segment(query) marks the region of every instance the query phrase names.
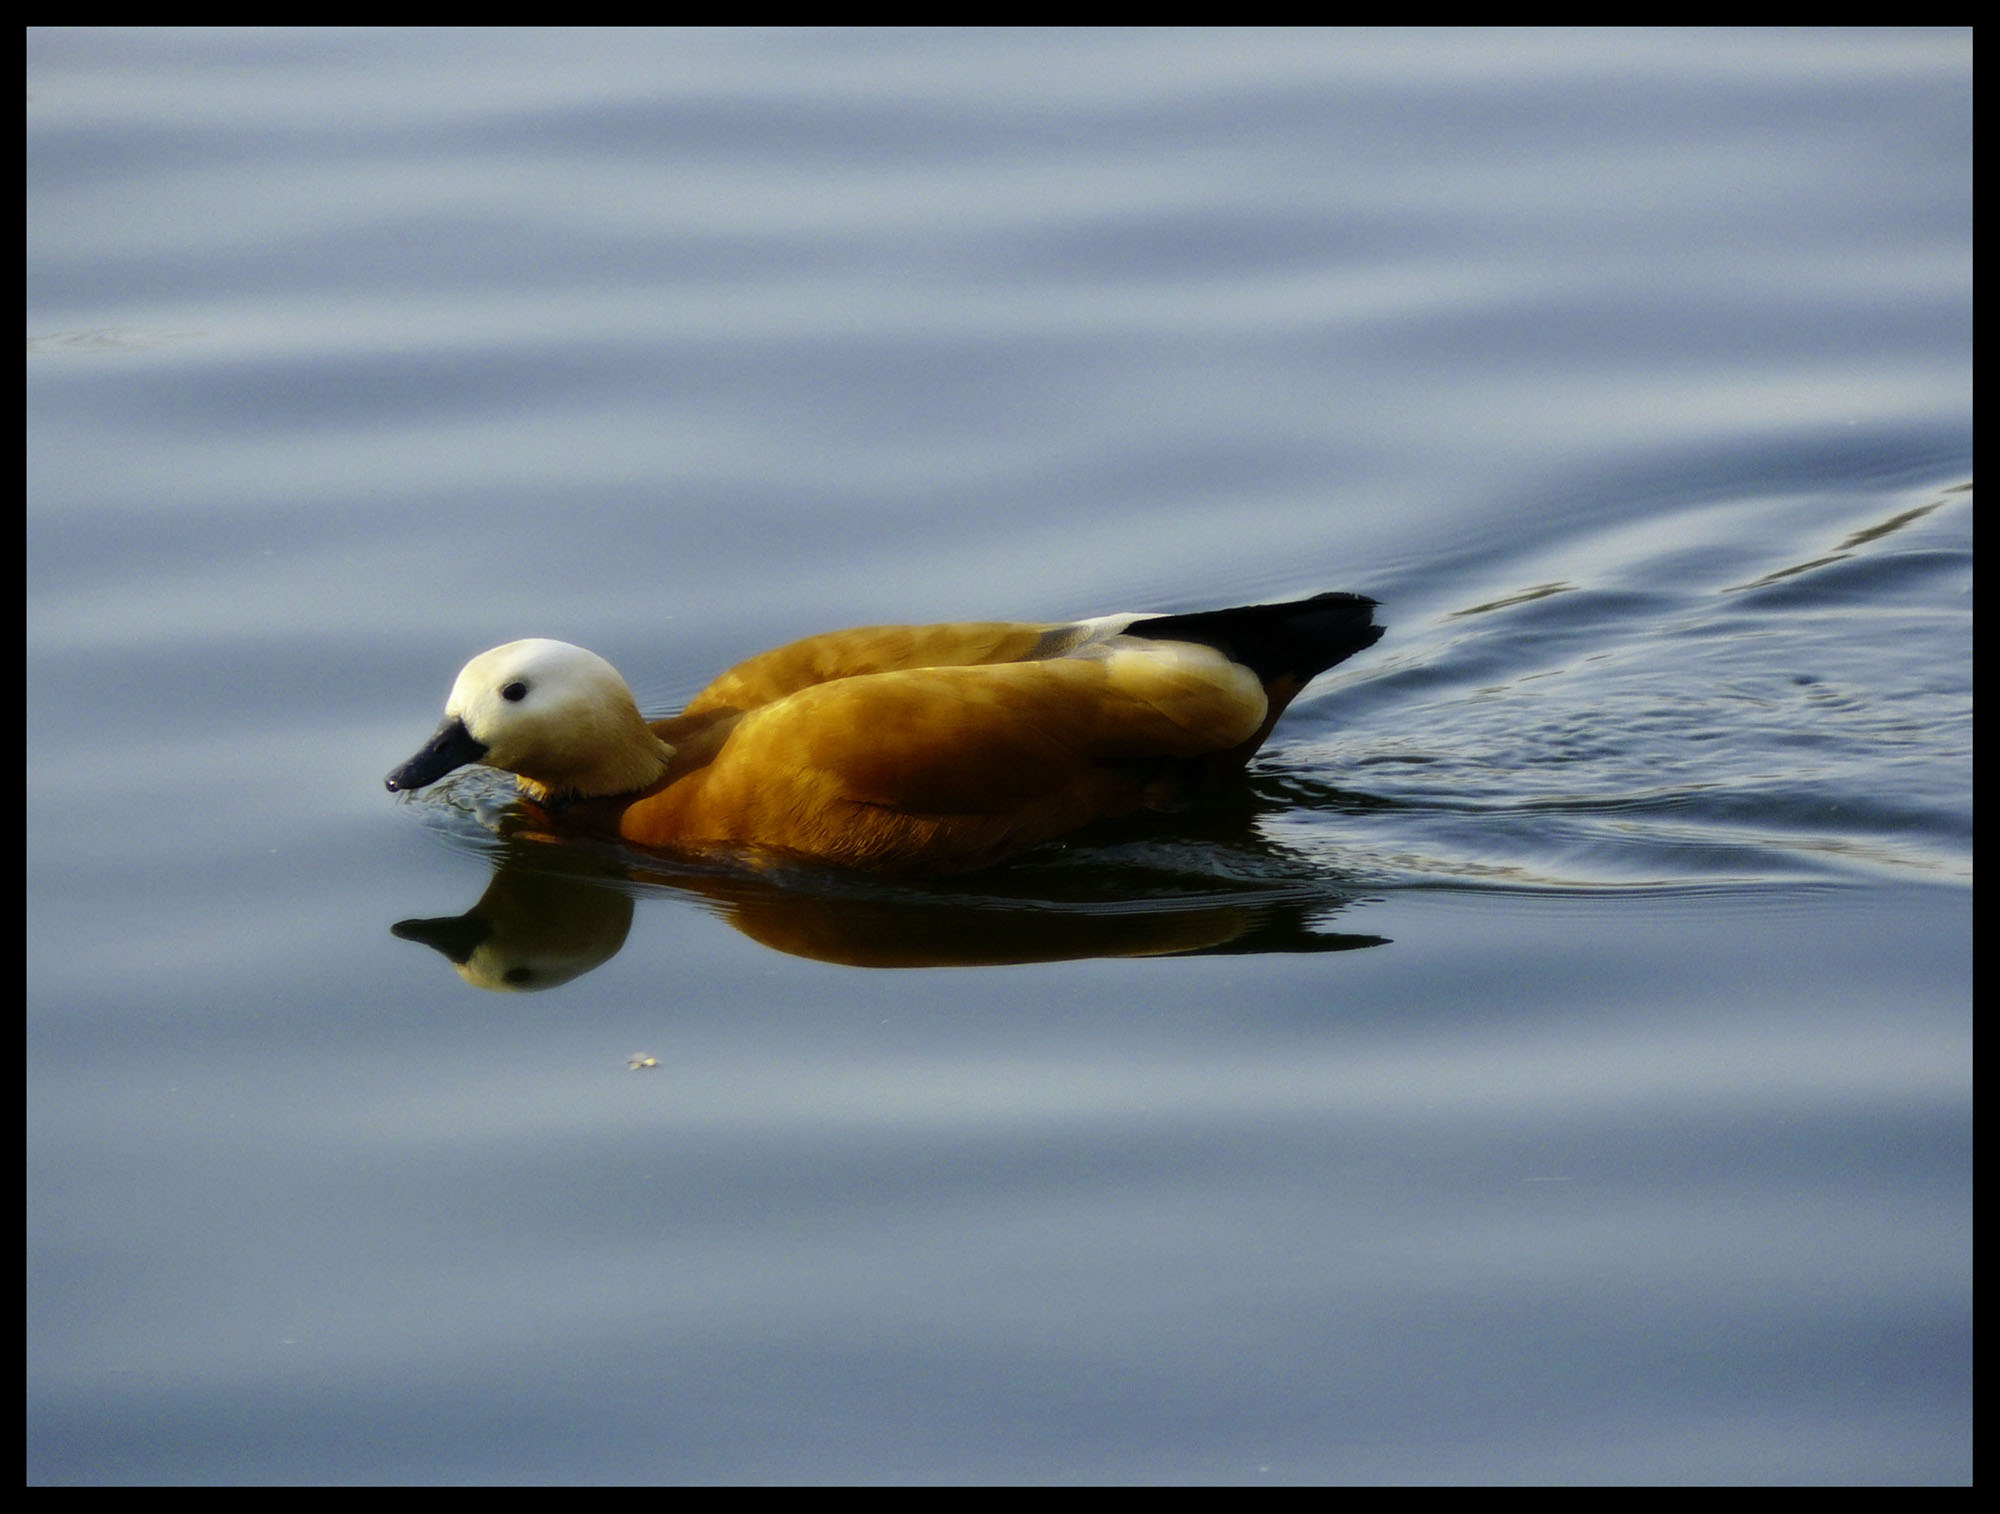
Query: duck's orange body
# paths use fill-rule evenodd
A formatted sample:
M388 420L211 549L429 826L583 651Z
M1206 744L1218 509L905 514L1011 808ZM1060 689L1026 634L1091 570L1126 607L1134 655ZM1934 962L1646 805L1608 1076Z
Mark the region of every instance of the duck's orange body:
M461 673L433 742L387 779L390 790L418 788L467 761L511 770L556 823L668 851L720 847L771 849L876 872L952 872L977 867L1097 820L1172 803L1250 757L1291 698L1317 673L1376 641L1371 599L1332 593L1292 604L1159 617L1120 616L1068 624L971 623L842 631L794 642L723 673L676 717L646 725L622 679L599 657L559 642L519 641L480 656Z

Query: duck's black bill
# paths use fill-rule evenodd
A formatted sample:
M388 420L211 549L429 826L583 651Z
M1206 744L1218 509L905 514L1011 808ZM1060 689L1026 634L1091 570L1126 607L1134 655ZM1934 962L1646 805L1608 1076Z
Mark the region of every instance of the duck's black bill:
M417 790L460 767L479 760L487 754L488 747L471 736L461 720L454 716L443 723L421 750L405 763L391 772L385 780L386 788L392 792Z

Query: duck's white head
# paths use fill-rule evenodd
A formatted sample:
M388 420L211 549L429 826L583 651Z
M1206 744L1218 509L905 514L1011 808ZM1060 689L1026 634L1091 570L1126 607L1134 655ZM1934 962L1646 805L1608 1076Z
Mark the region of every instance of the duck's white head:
M535 798L619 795L647 787L662 775L673 753L644 723L628 685L607 660L580 647L549 639L527 639L500 646L473 658L459 674L446 703L444 720L427 744L385 780L390 791L417 789L470 762L515 773Z

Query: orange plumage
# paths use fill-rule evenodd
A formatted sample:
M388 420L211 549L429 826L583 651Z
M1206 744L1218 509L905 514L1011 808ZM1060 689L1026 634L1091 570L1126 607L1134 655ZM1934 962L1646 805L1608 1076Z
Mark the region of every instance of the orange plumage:
M1247 761L1291 699L1312 677L1379 639L1369 598L1328 594L1288 604L1164 616L1117 616L1065 624L972 623L850 630L809 638L758 656L719 676L676 717L647 725L622 678L596 654L552 640L515 642L476 657L459 676L432 742L386 780L391 791L415 789L470 761L509 770L557 824L667 851L719 847L770 849L875 872L963 872L1101 819L1177 802Z

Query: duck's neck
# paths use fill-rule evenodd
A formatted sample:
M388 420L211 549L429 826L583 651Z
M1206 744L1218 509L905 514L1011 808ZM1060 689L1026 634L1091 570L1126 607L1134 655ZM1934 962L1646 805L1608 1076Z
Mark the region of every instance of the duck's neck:
M666 774L675 750L647 727L634 708L629 726L618 732L616 740L600 739L583 744L570 760L559 760L531 775L517 774L520 789L543 804L583 799L606 798L639 792L652 786Z

